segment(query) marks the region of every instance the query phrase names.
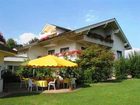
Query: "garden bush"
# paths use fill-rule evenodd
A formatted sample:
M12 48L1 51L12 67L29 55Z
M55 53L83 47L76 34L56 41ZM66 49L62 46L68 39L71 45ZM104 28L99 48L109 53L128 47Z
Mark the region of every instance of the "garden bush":
M128 63L129 61L129 66L130 74L133 76L131 77L140 78L140 53L136 52L132 53L129 55Z
M114 62L115 74L116 78L120 80L125 79L126 79L128 74L129 74L129 60L123 57L122 57Z
M130 75L134 78L140 78L140 53L136 52L134 52L128 55L130 56L127 58L125 58L123 57L116 61L115 60L114 66L115 70L115 74L118 80L119 79L126 79L128 75Z
M80 69L81 81L86 82L94 82L105 81L112 76L112 69L114 58L113 53L107 48L102 46L96 45L92 45L94 46L91 46L82 51L80 55L79 56L79 60L78 58L77 62L79 65Z

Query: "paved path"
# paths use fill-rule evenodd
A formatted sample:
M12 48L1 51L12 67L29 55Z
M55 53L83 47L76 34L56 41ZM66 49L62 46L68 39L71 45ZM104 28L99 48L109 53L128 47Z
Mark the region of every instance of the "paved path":
M0 98L3 97L8 96L12 94L21 93L34 93L45 94L50 93L48 94L59 93L67 93L76 91L80 89L80 88L72 90L68 89L64 89L50 90L42 90L44 91L41 90L37 91L33 91L31 92L26 89L15 90L6 92L0 93Z

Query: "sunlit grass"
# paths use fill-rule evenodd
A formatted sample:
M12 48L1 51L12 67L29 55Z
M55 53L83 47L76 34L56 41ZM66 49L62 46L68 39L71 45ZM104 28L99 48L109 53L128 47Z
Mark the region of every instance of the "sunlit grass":
M84 88L80 88L82 89L70 93L56 94L40 94L26 93L14 94L10 96L3 98L0 99L0 105L140 105L140 80L138 79L134 79L130 80L126 80L121 82L109 83L102 83L92 84L91 87Z

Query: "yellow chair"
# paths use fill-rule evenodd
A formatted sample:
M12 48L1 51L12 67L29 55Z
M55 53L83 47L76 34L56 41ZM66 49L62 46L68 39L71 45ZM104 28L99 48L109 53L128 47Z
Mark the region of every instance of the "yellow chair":
M28 86L28 82L29 78L26 78L22 76L20 76L20 87L21 89L24 84L27 89Z
M69 78L65 78L63 81L63 87L64 89L66 85L66 88L69 88L70 84L70 79Z

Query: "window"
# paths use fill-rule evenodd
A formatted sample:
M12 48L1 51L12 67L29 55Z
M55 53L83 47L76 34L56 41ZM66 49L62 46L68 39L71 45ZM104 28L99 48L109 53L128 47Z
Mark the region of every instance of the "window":
M14 66L14 71L15 71L19 70L19 66Z
M49 50L48 53L48 55L53 55L55 52L55 50Z
M81 50L85 50L86 48L85 47L81 47Z
M14 70L14 66L12 65L8 65L8 71L13 72Z
M118 59L122 57L122 51L117 51L117 57Z
M61 48L60 51L60 53L68 52L69 51L69 47L64 47L66 48Z
M8 70L12 71L13 67L14 66L10 65L8 66Z

